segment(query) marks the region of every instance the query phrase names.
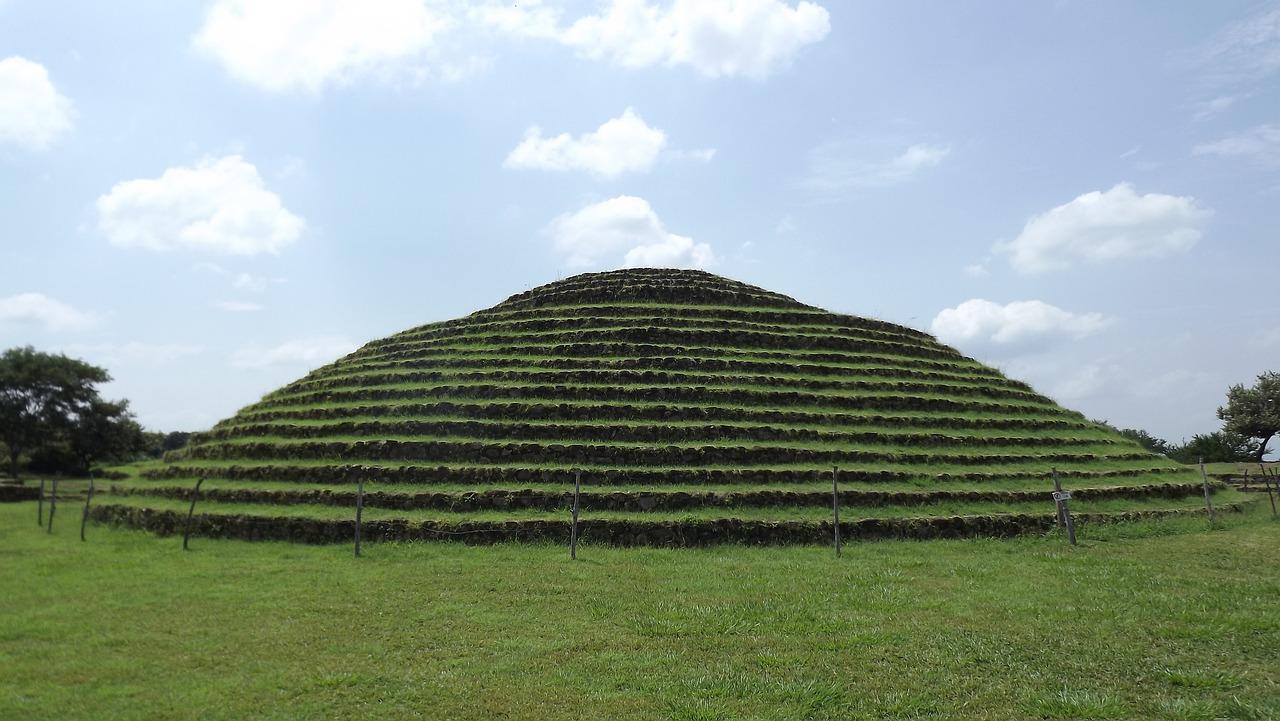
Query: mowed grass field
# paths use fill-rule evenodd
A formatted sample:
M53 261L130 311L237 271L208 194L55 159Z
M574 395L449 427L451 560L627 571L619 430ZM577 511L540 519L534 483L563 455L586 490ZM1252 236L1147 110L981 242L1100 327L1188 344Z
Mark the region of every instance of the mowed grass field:
M349 546L314 546L193 539L191 552L180 551L181 540L91 524L87 544L78 539L78 508L63 505L53 535L36 527L34 503L0 505L0 719L239 719L404 718L441 719L1280 719L1280 528L1263 501L1244 514L1226 514L1217 529L1198 518L1083 529L1076 549L1058 537L852 544L838 560L826 547L722 547L690 550L582 548L575 563L559 545L373 544L356 560Z

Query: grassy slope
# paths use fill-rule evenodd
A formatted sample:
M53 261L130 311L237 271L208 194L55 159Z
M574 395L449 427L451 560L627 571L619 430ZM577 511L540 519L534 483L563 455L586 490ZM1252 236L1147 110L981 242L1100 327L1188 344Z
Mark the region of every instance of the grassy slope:
M777 521L791 520L826 521L831 519L831 508L824 506L726 507L641 512L582 510L581 519L623 519L637 521L669 521L730 518ZM1040 515L1053 513L1053 502L961 502L951 501L927 504L862 506L842 503L841 514L845 522L866 518L891 518L996 514L1011 513ZM518 520L567 520L568 509L550 511L512 508L497 510L467 511L387 509L369 506L364 509L363 519L370 520L406 519L412 522L431 520L450 522ZM353 512L349 507L310 504L274 505L205 500L196 504L200 513L306 517L332 519L351 519ZM1074 500L1070 509L1076 513L1113 513L1131 510L1199 509L1205 505L1202 498L1192 496L1179 499L1162 498ZM98 504L141 506L161 510L187 511L189 500L144 496L103 496L98 497ZM1214 493L1213 503L1223 505L1252 499L1232 489Z
M1280 624L1274 612L1280 567L1268 559L1280 542L1280 525L1256 511L1211 532L1198 520L1084 529L1084 544L1073 550L1057 538L862 544L847 547L841 560L818 548L759 549L731 547L694 551L584 549L575 564L556 546L373 545L359 562L344 548L195 540L192 553L180 553L177 540L94 526L82 545L69 513L51 537L35 527L30 503L0 506L0 718L63 719L201 718L471 718L872 719L1028 718L1273 719L1280 708Z

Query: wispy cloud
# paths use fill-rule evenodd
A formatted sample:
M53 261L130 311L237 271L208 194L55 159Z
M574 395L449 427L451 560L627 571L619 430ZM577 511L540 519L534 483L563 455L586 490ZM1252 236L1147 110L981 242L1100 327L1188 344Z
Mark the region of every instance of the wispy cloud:
M900 151L887 156L864 144L845 141L837 141L816 147L809 152L807 173L800 183L802 187L829 195L853 189L882 188L907 182L924 170L941 164L951 153L948 146L921 143L911 145Z
M234 301L220 301L214 305L224 311L241 313L246 312L257 312L263 309L262 305L254 302Z
M1240 158L1266 165L1280 164L1280 124L1265 124L1254 127L1242 132L1213 141L1196 145L1192 152L1197 155L1213 155L1225 157Z
M132 341L123 343L75 344L66 346L64 351L70 355L87 358L92 362L108 366L127 365L162 366L203 353L205 349L202 345L179 343L153 343Z
M1229 109L1241 100L1247 98L1251 94L1240 94L1236 95L1223 95L1196 104L1192 117L1196 121L1204 121Z
M52 332L82 329L92 324L93 316L68 304L40 293L28 292L0 298L0 325L11 324L34 324Z
M1213 80L1230 83L1255 82L1263 79L1280 70L1280 2L1269 2L1263 9L1251 16L1231 24L1216 34L1202 49L1199 59Z
M340 336L322 336L291 340L269 348L247 348L234 352L230 361L233 367L243 369L258 369L277 366L292 366L315 367L330 362L355 350L360 344Z

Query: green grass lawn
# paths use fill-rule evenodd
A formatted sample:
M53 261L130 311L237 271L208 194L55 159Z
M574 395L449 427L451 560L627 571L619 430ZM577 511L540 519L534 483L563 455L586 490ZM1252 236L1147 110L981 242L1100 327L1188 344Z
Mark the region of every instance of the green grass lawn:
M1057 536L999 540L864 543L849 545L839 560L827 549L722 547L694 550L583 548L576 563L557 545L472 546L438 543L372 545L356 560L348 548L193 539L193 551L182 553L179 540L91 525L87 544L78 541L77 511L64 505L52 536L35 526L33 503L0 505L0 719L234 719L253 718L594 719L1280 719L1280 525L1258 506L1212 530L1199 518L1082 529L1082 544L1073 549Z

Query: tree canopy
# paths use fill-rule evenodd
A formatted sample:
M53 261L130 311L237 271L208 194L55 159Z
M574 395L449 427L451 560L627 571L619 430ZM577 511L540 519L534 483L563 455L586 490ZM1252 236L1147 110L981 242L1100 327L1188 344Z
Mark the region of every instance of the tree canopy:
M1234 385L1228 391L1227 404L1217 410L1218 417L1224 422L1224 430L1258 441L1254 459L1260 462L1268 451L1267 443L1280 431L1280 372L1267 372L1259 375L1254 386Z
M106 401L100 397L97 385L112 380L106 369L64 355L40 352L27 345L0 353L0 438L7 450L11 474L19 478L19 460L23 455L57 446L77 461L81 470L86 470L92 462L111 459L136 451L141 445L141 429L129 411L127 401Z

